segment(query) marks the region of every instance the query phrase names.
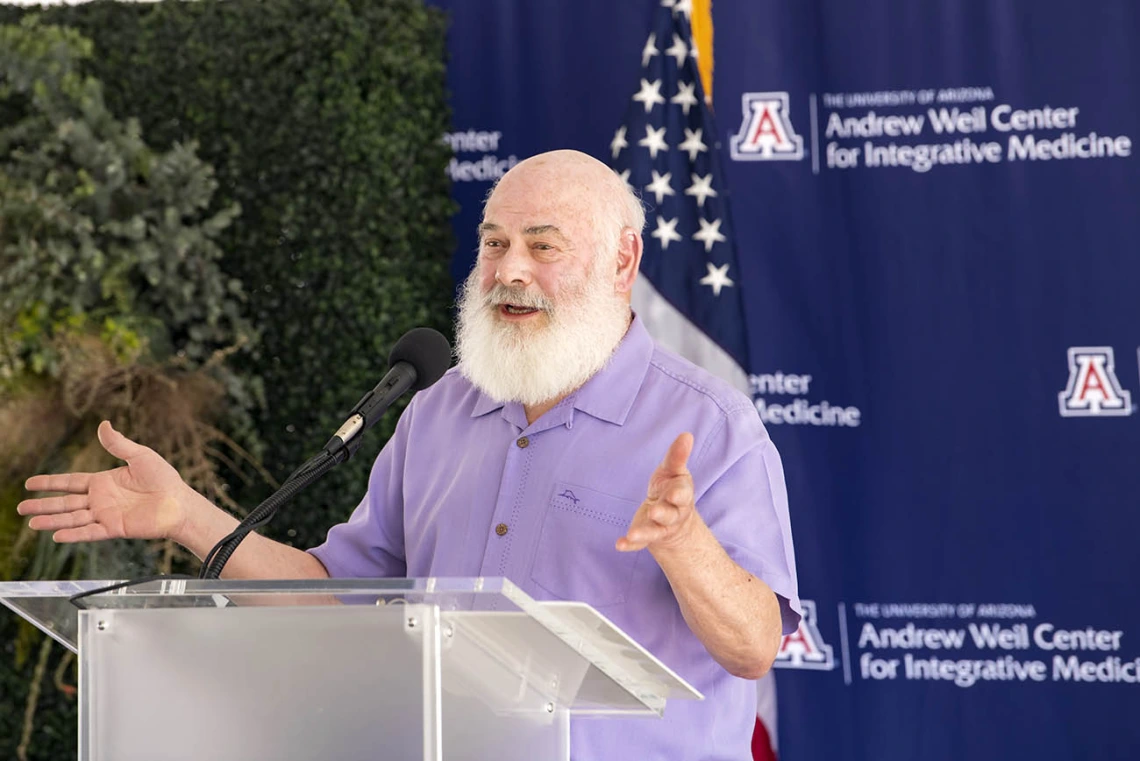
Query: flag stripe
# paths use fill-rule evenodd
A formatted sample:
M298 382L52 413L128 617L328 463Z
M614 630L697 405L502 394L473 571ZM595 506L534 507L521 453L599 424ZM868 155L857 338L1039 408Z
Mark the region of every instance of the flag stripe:
M744 393L749 393L749 384L747 375L737 362L719 345L694 326L687 316L660 295L648 278L641 277L635 282L632 301L634 310L661 345L729 382Z

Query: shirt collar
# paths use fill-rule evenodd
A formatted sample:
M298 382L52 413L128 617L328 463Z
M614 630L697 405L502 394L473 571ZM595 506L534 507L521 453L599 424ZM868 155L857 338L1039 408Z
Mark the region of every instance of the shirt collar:
M576 409L599 419L619 425L623 424L640 390L654 350L654 342L640 320L635 314L630 327L607 364L578 390L570 399Z
M623 424L639 392L654 350L654 342L640 319L635 314L630 327L605 366L559 406L571 404L573 408L599 419L619 425ZM504 417L517 423L513 418L522 418L521 429L526 427L522 406L516 403L505 404L478 390L479 395L470 417L478 417L504 407Z

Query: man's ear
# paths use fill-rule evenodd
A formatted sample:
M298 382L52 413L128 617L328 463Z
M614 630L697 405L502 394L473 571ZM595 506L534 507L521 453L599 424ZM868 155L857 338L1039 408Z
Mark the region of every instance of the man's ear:
M637 275L643 251L643 243L640 233L630 227L624 227L620 233L617 260L617 270L615 274L615 292L621 294L630 294Z

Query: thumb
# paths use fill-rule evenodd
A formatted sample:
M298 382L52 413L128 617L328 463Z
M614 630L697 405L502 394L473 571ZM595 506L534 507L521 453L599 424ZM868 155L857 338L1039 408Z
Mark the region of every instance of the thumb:
M691 433L686 432L679 435L670 447L661 465L662 472L667 475L683 475L688 473L687 462L692 450L694 441Z
M106 451L117 458L130 462L131 458L136 458L146 452L147 448L133 441L114 429L109 421L104 420L100 424L97 431L98 439Z

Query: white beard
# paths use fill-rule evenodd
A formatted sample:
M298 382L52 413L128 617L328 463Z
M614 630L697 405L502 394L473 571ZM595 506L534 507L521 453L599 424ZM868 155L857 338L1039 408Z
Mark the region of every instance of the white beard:
M497 284L487 294L480 294L477 270L471 274L461 289L457 327L458 368L476 387L497 401L536 406L564 396L582 385L606 365L629 327L630 307L614 293L612 284L601 274L609 269L596 259L597 264L584 281L564 287L555 301L541 294ZM537 324L516 324L499 319L499 305L505 303L541 309L543 314L534 320Z

